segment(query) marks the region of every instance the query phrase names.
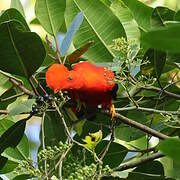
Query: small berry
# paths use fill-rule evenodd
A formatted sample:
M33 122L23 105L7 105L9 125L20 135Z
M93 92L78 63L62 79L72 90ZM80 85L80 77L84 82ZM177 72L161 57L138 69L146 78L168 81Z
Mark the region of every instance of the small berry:
M37 114L39 111L39 110L36 105L32 105L32 109L31 113L33 114Z
M44 98L42 96L38 96L36 99L36 103L39 104L43 103L44 102Z

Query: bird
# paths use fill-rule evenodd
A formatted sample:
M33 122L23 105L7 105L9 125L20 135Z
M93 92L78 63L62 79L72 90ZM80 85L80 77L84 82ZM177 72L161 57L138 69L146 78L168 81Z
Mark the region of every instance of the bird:
M80 101L85 107L92 108L96 108L100 106L104 109L109 109L111 112L113 117L115 113L115 109L112 100L115 96L118 88L115 82L115 77L114 72L107 67L101 67L94 64L89 61L82 61L84 62L79 62L73 65L72 69L70 70L63 64L54 64L49 67L46 73L46 82L49 87L56 93L60 91L67 91L71 99L75 98L76 101ZM80 112L81 106L79 110Z

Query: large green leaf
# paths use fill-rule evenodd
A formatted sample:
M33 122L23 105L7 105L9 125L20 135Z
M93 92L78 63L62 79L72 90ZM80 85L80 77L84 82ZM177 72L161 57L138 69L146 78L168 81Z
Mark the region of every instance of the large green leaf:
M26 119L21 120L15 123L15 124L7 119L2 119L0 122L0 135L1 133L0 142L0 153L2 153L5 149L10 147L15 148L22 147L20 148L24 147L25 150L25 155L20 152L17 150L22 156L23 157L29 156L29 151L27 143L23 144L25 143L20 144L18 147L15 146L17 146L23 137L26 124ZM23 146L27 145L27 147L25 147ZM26 141L25 139L24 141Z
M121 125L115 128L115 134L116 138L127 141L130 141L135 140L145 135L144 133L137 129L132 127L127 126L123 124L121 124ZM128 112L127 117L141 123L145 123L147 120L147 119L144 113L143 113L139 111L130 111L132 112Z
M174 25L158 29L157 30L153 30L144 34L141 39L143 44L144 45L149 47L152 48L164 51L166 51L174 53L180 53L180 24L175 24L177 25Z
M170 8L164 7L157 7L153 10L151 18L151 24L152 28L155 28L159 26L163 26L165 25L165 21L169 21L173 20L175 13L174 11L169 9Z
M10 82L9 83L9 78L4 75L0 72L0 97L2 95L12 86Z
M11 4L10 7L13 8L17 9L23 16L25 19L25 15L23 7L20 1L21 0L11 0Z
M139 26L142 30L146 31L150 30L151 27L150 22L150 18L153 10L154 9L150 7L137 0L122 0L131 11L135 19Z
M20 12L17 10L12 8L7 10L1 15L0 19L0 23L11 20L15 20L19 22L25 27L26 31L30 31L30 29L24 18Z
M36 0L35 9L36 16L38 20L39 20L41 24L47 32L53 35L57 35L56 34L60 28L64 20L64 13L66 5L66 1L62 0Z
M1 170L0 170L0 174L5 174L9 172L13 171L13 169L17 167L18 163L8 160L5 165L2 165L3 168L1 169L1 167L0 168ZM0 167L1 166L1 164L0 162ZM1 162L1 160L0 161Z
M138 29L138 25L134 19L134 18L131 11L129 9L121 0L117 0L113 1L113 2L110 7L111 9L117 17L118 17L122 24L125 30L127 37L128 40L135 40L137 42L139 40L140 36L140 30Z
M29 99L25 101L22 101L22 98L18 98L17 100L8 106L8 114L12 116L17 115L21 113L26 113L31 111L32 110L32 106L35 102L35 99Z
M136 172L130 172L128 178L125 180L174 180L176 179L166 177L161 175L151 174L147 174Z
M88 0L84 1L80 0L67 0L67 7L65 15L65 18L67 26L69 27L74 17L78 12L82 11L84 14L84 20L80 28L76 34L73 40L75 47L78 48L83 44L87 43L89 41L94 41L94 45L85 53L86 57L94 61L112 61L113 57L115 56L108 46L112 44L112 40L123 36L125 37L125 34L124 29L122 25L118 19L107 6L105 6L102 2L94 0Z
M44 125L45 141L45 145L47 146L51 146L58 145L59 141L65 142L67 136L66 136L64 127L60 119L58 114L55 112L46 112L45 118L44 121Z
M0 173L6 173L15 168L20 161L23 160L24 160L29 157L29 145L27 137L24 134L25 127L26 121L25 119L16 123L14 123L11 121L7 119L3 119L1 120L0 121L0 153L2 153L3 157L8 158L8 159L7 163L2 166L1 169Z
M174 18L174 20L179 21L180 21L180 10L178 10L175 15Z
M127 37L128 43L130 44L131 50L128 55L129 60L130 59L134 59L134 58L137 54L140 48L140 31L138 27L138 25L135 20L131 12L127 6L120 0L114 0L110 7L111 9L117 17L118 17L122 24L125 30Z
M133 172L137 172L151 174L164 175L164 169L162 164L158 161L151 161L153 162L149 162L145 164L137 166L133 171Z
M40 38L36 33L32 32L25 32L26 30L19 22L12 20L14 21L5 22L0 24L0 58L1 60L0 69L7 72L18 75L25 76L28 78L39 68L43 61L45 57L45 50L42 42Z
M128 151L127 148L118 143L113 142L111 143L106 155L105 156L103 160L103 165L109 165L109 167L113 168L119 166L121 164L125 157ZM96 148L96 153L98 154L103 152L106 148L109 142L109 141L104 140L99 143L98 144Z
M180 150L180 140L176 138L170 138L168 139L167 139L163 141L162 141L158 144L157 149L164 153L166 155L170 157L175 161L179 163L180 163L180 158L179 154Z
M7 158L0 155L0 170L3 170L2 169L6 164L8 159ZM0 172L1 175L1 171Z
M159 51L152 49L150 49L145 53L144 58L146 61L147 59L151 62L149 63L151 64L143 65L142 69L143 68L147 70L149 69L147 68L152 69L152 74L154 74L158 79L163 71L164 66L166 61L166 53L161 51Z

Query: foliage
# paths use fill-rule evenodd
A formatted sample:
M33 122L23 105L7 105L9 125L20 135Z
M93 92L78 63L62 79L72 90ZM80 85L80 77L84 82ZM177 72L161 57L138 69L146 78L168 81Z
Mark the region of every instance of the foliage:
M179 151L180 147L179 135L180 101L180 25L179 10L176 12L166 7L159 7L153 8L137 0L45 0L36 0L35 7L36 18L32 20L47 33L46 37L39 37L42 35L31 31L31 25L26 19L23 7L19 0L12 0L10 8L3 11L0 17L0 151L0 174L4 174L11 179L28 179L26 178L79 180L88 179L128 179L132 180L139 179L180 179L178 172L180 165ZM113 102L116 112L112 120L110 110L105 110L100 107L96 110L89 109L84 115L74 113L73 108L80 110L83 106L80 101L75 104L69 103L70 98L65 91L54 94L47 86L45 80L45 72L50 65L56 63L62 63L69 68L79 61L85 61L90 60L98 66L109 67L115 74L115 80L119 87L116 97ZM38 160L36 164L30 155L29 141L24 133L27 123L32 116L41 119L41 140L37 155ZM163 161L163 156L169 157L175 168L169 173L167 166L168 162ZM155 136L159 142L154 143Z

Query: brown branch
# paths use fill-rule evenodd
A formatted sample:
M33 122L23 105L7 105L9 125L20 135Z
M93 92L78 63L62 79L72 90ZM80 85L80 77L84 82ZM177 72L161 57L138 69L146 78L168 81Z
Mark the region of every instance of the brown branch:
M156 137L160 139L165 139L170 138L170 137L159 132L151 128L149 128L149 127L137 122L122 115L117 113L116 112L114 118L121 121L121 122L130 126L138 129L149 134L151 134L151 135ZM102 113L107 115L110 116L111 116L111 113L108 111L101 111Z
M114 120L112 120L111 133L110 141L108 143L103 153L99 159L100 159L101 162L104 158L106 154L107 154L111 144L114 140L114 122L115 124Z
M159 113L167 115L173 114L171 115L179 115L180 113L180 112L176 111L166 111L160 110L149 108L140 107L132 106L133 107L118 108L114 109L118 112L122 111L126 111L137 110L145 112Z
M43 92L46 94L47 94L47 93L40 83L33 74L32 77L32 78Z
M23 84L19 82L12 78L9 78L9 80L14 86L18 87L21 91L30 96L33 96L34 94L32 92L25 88Z
M0 110L0 114L6 114L7 115L8 114L8 110Z
M145 86L141 88L145 90L150 90L156 92L161 92L166 95L170 97L172 97L176 99L180 99L180 95L174 93L164 90L162 92L162 89L157 87L151 86Z
M28 79L28 80L35 94L38 96L40 95L35 86L33 83L31 78Z
M0 102L4 102L10 100L21 96L25 94L26 93L22 92L18 94L15 94L15 95L2 99L0 99Z
M138 160L131 162L126 163L116 168L113 169L116 171L121 171L136 167L143 164L154 160L160 158L164 156L161 152L156 152L158 153L155 153L144 158L142 158Z

